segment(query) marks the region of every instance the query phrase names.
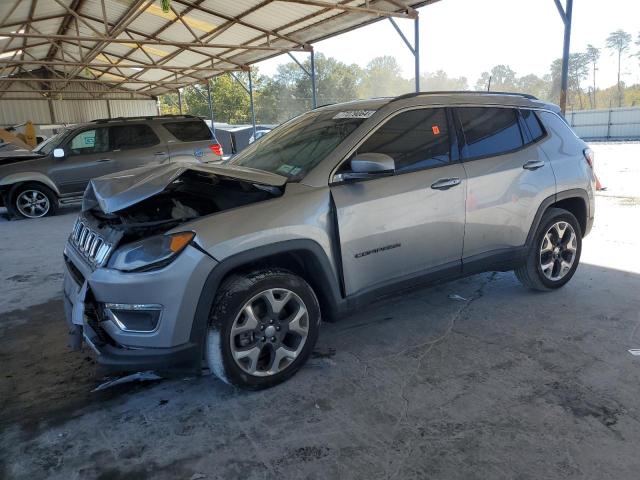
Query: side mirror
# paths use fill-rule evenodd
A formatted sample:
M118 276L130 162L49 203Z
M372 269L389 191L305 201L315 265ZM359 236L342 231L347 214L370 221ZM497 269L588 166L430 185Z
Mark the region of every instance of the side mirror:
M53 157L56 158L63 158L65 157L65 153L64 149L60 148L55 148L53 151Z
M384 176L395 173L395 160L387 154L370 152L372 153L367 153L357 154L350 162L351 171L339 174L335 176L335 181L352 181L362 179L374 178L380 176Z
M350 161L352 173L367 173L371 174L382 173L393 173L395 170L395 162L393 158L386 154L380 153L363 153L356 156Z

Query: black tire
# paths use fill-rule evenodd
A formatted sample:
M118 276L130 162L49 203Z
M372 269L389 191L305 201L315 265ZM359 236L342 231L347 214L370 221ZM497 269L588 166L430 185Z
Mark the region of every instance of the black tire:
M58 200L56 194L49 188L41 183L31 182L18 185L12 188L9 197L10 201L8 206L11 214L16 217L21 218L40 218L53 215L57 212L58 204ZM30 192L34 192L38 201L46 201L46 208L42 211L38 209L25 208L23 201L24 195L29 195Z
M580 225L575 217L571 212L558 208L550 208L543 216L537 229L531 246L527 255L526 262L515 270L516 277L523 285L535 290L542 291L547 291L557 289L566 284L574 275L579 263L582 245L582 231ZM543 242L548 231L559 222L566 222L573 228L576 238L576 248L571 268L560 278L556 280L547 277L543 272L540 252L543 247Z
M210 316L206 340L205 359L212 373L227 383L244 389L259 390L274 386L290 378L307 360L317 340L321 318L319 303L313 290L304 279L284 269L263 269L240 275L234 274L224 281L217 294ZM232 347L236 352L240 349L251 350L258 348L262 362L271 368L255 368L255 375L248 372L253 369L246 366L242 367L234 358ZM301 312L300 301L307 313L302 321L307 329L306 340L300 340L296 347L291 347L284 342L296 341L298 334L291 330L289 321L294 315L294 311ZM274 290L279 296L280 290L293 292L290 300L282 303L281 319L270 308L261 295ZM232 336L232 329L246 312L245 307L249 302L258 322L250 331ZM276 354L281 345L289 349L300 348L294 359L284 357L274 369ZM268 330L273 332L277 325L279 333L275 333L278 337L259 336ZM245 345L238 346L238 340L246 341ZM247 320L245 315L241 325L247 325ZM284 368L278 370L284 361Z

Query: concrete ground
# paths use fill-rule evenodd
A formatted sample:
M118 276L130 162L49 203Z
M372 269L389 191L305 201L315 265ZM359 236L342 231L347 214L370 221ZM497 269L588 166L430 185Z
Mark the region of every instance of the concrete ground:
M94 394L90 391L104 379L89 353L70 353L65 347L66 333L60 296L62 246L77 212L40 220L0 223L0 277L3 281L0 307L0 478L135 479L399 478L520 478L636 479L640 470L640 359L627 351L640 346L640 144L604 145L595 145L597 170L608 191L597 197L597 219L592 234L585 239L582 262L573 280L557 293L535 293L520 286L512 273L489 273L430 288L421 288L382 302L334 324L325 324L312 359L292 380L267 391L249 393L234 389L208 376L120 386Z

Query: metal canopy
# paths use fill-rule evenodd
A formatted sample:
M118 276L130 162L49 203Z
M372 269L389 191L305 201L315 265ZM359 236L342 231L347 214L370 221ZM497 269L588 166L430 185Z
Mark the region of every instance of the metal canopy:
M383 0L332 1L324 0L171 0L169 12L163 12L160 0L2 0L0 4L0 95L14 82L25 83L37 93L87 89L87 84L98 84L93 92L122 94L127 92L152 97L231 71L249 71L252 64L283 53L313 51L312 43L385 18L418 19L415 8L439 1Z

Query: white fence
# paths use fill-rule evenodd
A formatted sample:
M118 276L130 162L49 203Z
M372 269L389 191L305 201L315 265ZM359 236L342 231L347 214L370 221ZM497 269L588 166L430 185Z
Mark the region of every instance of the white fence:
M597 110L588 110L567 112L566 119L579 137L588 140L640 140L640 108L617 108Z

